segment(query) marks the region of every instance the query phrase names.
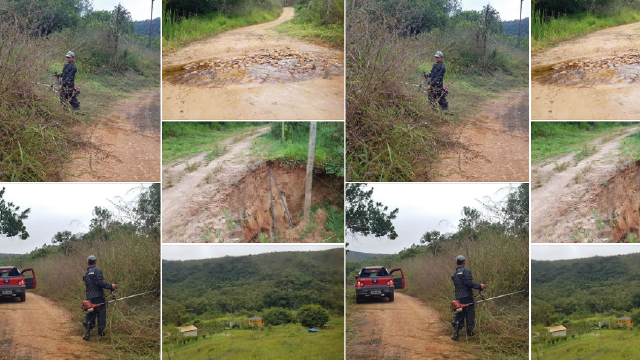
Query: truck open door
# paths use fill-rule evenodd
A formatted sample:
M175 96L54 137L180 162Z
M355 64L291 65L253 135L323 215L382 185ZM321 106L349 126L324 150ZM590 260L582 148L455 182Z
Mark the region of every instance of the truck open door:
M35 272L32 268L28 268L21 271L21 274L24 278L26 289L36 289L37 282L36 279ZM31 272L31 277L26 277L24 273Z
M401 276L399 277L393 277L394 285L394 289L404 289L405 287L405 279L402 268L395 268L390 271L390 275L393 276L393 273L399 271Z

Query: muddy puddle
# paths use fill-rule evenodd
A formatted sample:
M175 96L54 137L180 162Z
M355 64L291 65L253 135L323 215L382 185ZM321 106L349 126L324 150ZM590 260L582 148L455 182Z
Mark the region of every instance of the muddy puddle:
M597 197L599 211L594 211L594 222L601 238L607 239L611 242L640 242L640 209L639 178L640 162L636 162L631 164L611 178L602 184Z
M532 79L539 83L547 85L554 85L574 87L589 87L597 85L631 85L640 84L640 52L634 50L629 52L602 58L586 60L576 60L550 65L532 68Z
M330 239L335 239L336 234L326 230L327 214L321 209L316 211L312 224L306 224L303 220L303 209L305 193L305 182L306 170L305 166L294 166L277 163L271 163L256 170L239 180L228 197L231 208L227 223L233 224L233 229L229 235L233 238L238 238L245 242L259 242L264 241L273 242L273 222L271 212L271 204L273 204L277 242L318 242ZM331 175L319 173L314 173L312 191L312 204L341 204L343 200L343 178ZM281 199L274 182L270 192L269 177L269 167L272 171L283 199ZM291 226L289 220L289 215L291 219Z
M300 52L286 48L285 50L262 50L242 56L223 59L213 58L207 60L164 68L163 73L163 80L175 85L184 85L198 87L214 88L240 84L272 84L302 81L318 77L327 78L343 75L344 66L342 58L325 54L317 54L309 52Z

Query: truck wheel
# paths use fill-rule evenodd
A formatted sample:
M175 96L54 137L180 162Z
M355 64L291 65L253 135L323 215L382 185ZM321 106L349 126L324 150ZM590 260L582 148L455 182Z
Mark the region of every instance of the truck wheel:
M361 304L363 301L362 297L358 296L356 296L356 302L357 304Z
M24 302L26 298L26 294L24 293L23 292L20 296L20 301L23 302Z
M392 293L394 292L390 293L388 297L389 301L389 302L393 302L394 300L394 293Z

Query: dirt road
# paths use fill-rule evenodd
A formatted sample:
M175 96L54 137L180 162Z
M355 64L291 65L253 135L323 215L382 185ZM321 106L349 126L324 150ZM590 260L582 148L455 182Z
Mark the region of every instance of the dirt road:
M492 100L485 104L478 114L460 123L456 123L451 131L453 137L459 145L443 153L441 162L435 166L433 181L468 182L466 181L527 182L529 178L528 89L524 88L504 92L499 98Z
M596 148L594 154L576 163L575 158L576 152L532 166L532 192L531 196L532 228L532 242L620 242L631 227L638 228L638 183L637 166L622 157L619 150L622 139L640 128L631 128L611 133L596 140L590 144Z
M288 120L344 120L344 52L323 46L303 42L268 29L293 18L294 8L284 8L282 15L275 21L233 30L205 40L196 42L175 53L163 56L163 119L172 120L269 120L273 119ZM196 82L189 80L194 76L198 77Z
M199 242L217 240L223 237L222 234L208 229L226 229L228 219L224 216L210 216L206 215L198 221L194 221L198 215L203 212L207 215L209 209L221 203L226 203L224 198L228 191L229 187L250 169L260 163L250 152L252 141L257 137L269 131L269 126L237 136L231 137L222 144L227 150L225 154L207 164L204 159L207 153L199 154L187 160L166 165L163 170L162 212L163 216L163 242ZM186 168L188 164L202 163L204 165L189 173ZM234 226L229 225L232 231ZM240 137L241 140L233 142Z
M633 23L599 31L580 38L568 41L532 57L532 120L609 120L638 119L640 115L640 102L636 101L640 94L640 23Z
M0 359L12 359L29 360L50 359L69 360L86 359L90 353L93 358L97 354L82 338L82 325L74 322L71 314L66 310L60 307L54 302L38 295L28 292L25 302L12 301L8 299L0 299L0 346Z
M396 292L394 302L375 299L362 304L353 305L359 307L349 317L347 326L354 329L356 335L347 337L347 359L378 359L383 360L400 359L433 360L456 359L472 359L467 352L451 340L450 335L451 326L441 319L440 315L437 311L426 304L410 296ZM460 341L464 341L464 335Z
M118 102L109 115L93 120L86 128L81 131L83 140L72 155L72 161L63 167L63 177L64 181L87 182L151 182L160 181L160 88L142 90L133 94L127 99Z

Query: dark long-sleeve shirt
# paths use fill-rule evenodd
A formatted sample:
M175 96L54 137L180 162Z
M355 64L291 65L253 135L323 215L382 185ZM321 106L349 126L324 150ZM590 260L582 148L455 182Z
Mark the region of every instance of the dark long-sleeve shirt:
M473 282L472 274L470 270L463 266L458 266L453 274L451 278L454 284L455 288L455 299L471 298L473 296L472 289L476 289L480 290L481 286L479 283Z
M444 77L446 70L444 63L445 62L442 62L438 63L434 63L434 64L431 71L429 75L430 79L430 84L432 87L441 88L443 87Z
M113 286L109 283L105 282L103 276L102 271L98 268L94 266L89 266L83 277L86 287L86 298L89 299L99 298L104 296L103 289L111 290Z
M75 87L75 75L77 71L77 68L75 62L70 62L72 63L66 63L63 69L61 76L61 83L62 87L70 89L74 89Z

